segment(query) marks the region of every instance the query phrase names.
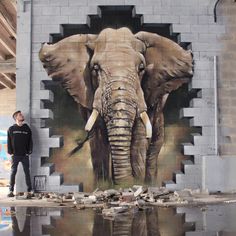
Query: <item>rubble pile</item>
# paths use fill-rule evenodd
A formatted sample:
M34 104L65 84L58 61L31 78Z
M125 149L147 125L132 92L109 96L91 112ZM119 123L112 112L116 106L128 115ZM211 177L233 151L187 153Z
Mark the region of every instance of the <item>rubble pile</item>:
M34 193L30 198L30 204L48 204L55 206L59 206L72 207L80 210L88 208L92 208L100 211L104 218L112 218L120 216L122 217L126 214L131 214L155 206L167 207L174 206L172 207L191 205L200 206L198 205L230 203L236 202L236 197L235 193L221 194L210 194L206 191L203 192L198 189L196 190L186 189L178 191L171 191L163 187L148 187L139 185L135 185L131 187L117 190L115 189L109 189L104 191L97 189L90 193L81 192L73 193L38 193ZM15 200L29 199L29 194L19 193L15 196Z
M133 212L137 210L142 210L146 208L150 207L154 205L161 206L166 203L181 204L187 204L189 200L193 199L192 195L191 190L187 190L177 191L173 192L163 187L146 187L138 185L134 185L133 187L125 189L121 189L117 190L113 189L109 189L104 191L97 189L91 193L86 193L82 192L74 193L63 194L49 193L46 194L42 193L38 195L38 197L59 203L60 203L60 207L69 202L73 203L74 207L78 209L93 208L98 208L102 210L102 215L105 217L114 217L119 214L129 213Z

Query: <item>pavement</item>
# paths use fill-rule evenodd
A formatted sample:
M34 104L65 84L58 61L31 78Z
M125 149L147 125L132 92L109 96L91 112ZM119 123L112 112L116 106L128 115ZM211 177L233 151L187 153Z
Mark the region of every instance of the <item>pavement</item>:
M189 190L181 190L183 191L174 192L170 198L164 201L157 201L150 204L151 205L161 207L192 206L218 204L223 204L236 203L236 193L220 193L214 194L204 193L199 191ZM72 207L74 204L74 200L70 199L70 200L55 198L54 199L50 198L45 198L39 199L39 197L32 197L31 199L27 199L24 195L19 196L19 195L12 198L7 197L8 191L9 191L8 187L0 187L0 206L4 207L11 206L26 206L49 207ZM92 207L96 207L96 204L88 204L82 203L83 207L89 208ZM74 197L77 194L81 195L82 193L74 193ZM185 195L190 192L192 195ZM52 195L54 193L49 193Z
M57 207L61 205L57 203L52 201L49 201L45 199L39 199L35 198L27 199L23 196L15 197L11 198L7 197L7 195L9 192L9 188L7 187L0 187L0 206L8 207L9 206L29 206L48 207Z

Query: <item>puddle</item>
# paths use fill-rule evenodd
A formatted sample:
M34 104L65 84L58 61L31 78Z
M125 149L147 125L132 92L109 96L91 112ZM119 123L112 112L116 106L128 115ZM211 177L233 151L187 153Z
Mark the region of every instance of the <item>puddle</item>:
M0 236L38 236L42 235L61 236L101 236L120 235L124 236L128 235L143 236L207 236L231 236L236 235L236 204L225 204L223 205L213 205L201 207L195 207L159 208L155 207L127 214L122 214L112 219L104 219L100 211L91 209L79 210L72 208L53 208L31 207L0 207Z

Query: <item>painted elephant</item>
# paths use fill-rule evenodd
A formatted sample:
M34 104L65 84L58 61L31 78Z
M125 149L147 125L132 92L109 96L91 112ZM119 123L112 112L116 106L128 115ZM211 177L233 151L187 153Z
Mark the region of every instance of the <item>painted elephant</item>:
M99 35L81 34L68 37L52 45L44 44L39 53L39 57L49 76L55 79L60 79L63 86L80 106L84 117L87 122L85 127L86 131L94 130L95 134L90 140L92 160L94 171L97 178L109 178L109 156L111 156L112 176L114 183L119 184L136 179L151 181L157 176L157 158L163 142L164 135L163 131L164 127L163 108L169 93L188 81L188 77L193 75L193 61L191 52L185 50L173 41L153 33L141 32L134 34L126 27L118 29L107 28L101 31Z

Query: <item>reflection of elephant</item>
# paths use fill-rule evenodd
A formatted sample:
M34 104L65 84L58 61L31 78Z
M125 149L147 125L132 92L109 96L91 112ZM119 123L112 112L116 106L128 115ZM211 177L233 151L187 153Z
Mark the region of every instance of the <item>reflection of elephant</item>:
M63 85L80 105L83 114L87 122L85 129L89 132L93 127L95 134L90 142L93 166L97 177L109 177L109 157L111 153L112 165L112 174L114 182L119 184L134 178L152 180L157 175L157 158L163 142L163 114L162 110L169 93L188 81L182 78L192 76L192 56L190 51L186 51L172 41L156 34L145 32L140 32L135 35L127 28L114 29L106 28L97 35L87 35L81 34L68 37L52 45L44 44L40 51L39 56L49 76L55 79L61 79Z

